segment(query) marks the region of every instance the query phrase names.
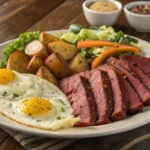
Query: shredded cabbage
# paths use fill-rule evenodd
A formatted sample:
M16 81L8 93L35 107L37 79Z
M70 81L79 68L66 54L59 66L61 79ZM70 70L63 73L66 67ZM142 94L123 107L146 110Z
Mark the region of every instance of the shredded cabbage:
M108 28L105 26L101 26L98 31L97 35L99 38L99 40L104 40L109 41L113 39L115 35L115 32L113 28L112 27L108 27Z

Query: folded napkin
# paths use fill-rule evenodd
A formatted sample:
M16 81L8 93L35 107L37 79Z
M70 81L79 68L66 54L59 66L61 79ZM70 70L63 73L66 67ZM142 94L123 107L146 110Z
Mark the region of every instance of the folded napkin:
M29 150L57 150L62 148L76 141L78 140L76 139L60 139L48 138L40 137L36 136L23 133L22 133L8 129L9 128L0 127L9 134L19 143L26 149Z
M149 150L150 148L150 123L146 125L141 127L133 130L118 134L106 136L104 137L91 138L83 139L60 139L48 138L38 137L10 130L2 127L2 129L6 131L8 133L20 143L25 149L30 150L60 150L58 149L65 150L113 150Z

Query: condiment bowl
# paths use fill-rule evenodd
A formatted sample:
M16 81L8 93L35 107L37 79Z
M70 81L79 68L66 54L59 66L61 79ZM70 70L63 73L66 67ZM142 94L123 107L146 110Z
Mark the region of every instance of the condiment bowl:
M130 11L130 9L134 7L134 6L143 5L150 5L150 2L146 1L138 1L134 2L131 2L125 5L124 8L124 12L127 20L130 26L134 28L136 31L141 32L150 32L150 15L146 14L137 14Z
M84 2L82 6L83 7L83 11L86 19L90 25L95 26L99 26L103 25L110 26L114 25L118 18L122 9L122 5L119 1L111 0L88 0ZM100 12L94 11L89 8L89 6L95 2L100 2L98 1L110 2L114 3L118 8L117 10L110 12Z

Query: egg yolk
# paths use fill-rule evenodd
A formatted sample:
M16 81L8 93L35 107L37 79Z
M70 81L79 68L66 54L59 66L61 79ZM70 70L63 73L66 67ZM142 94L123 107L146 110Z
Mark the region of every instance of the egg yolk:
M27 115L31 115L29 116L35 115L39 116L40 115L44 115L48 113L50 111L51 111L53 106L52 105L50 101L40 98L29 98L31 99L27 99L20 104L19 107L19 108L21 111L22 112Z
M16 77L15 73L10 70L6 69L0 69L0 84L8 84L10 82L14 81Z

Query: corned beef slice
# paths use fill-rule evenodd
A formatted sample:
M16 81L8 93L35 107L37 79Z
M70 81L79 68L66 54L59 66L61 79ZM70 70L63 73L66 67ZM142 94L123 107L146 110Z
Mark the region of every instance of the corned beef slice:
M90 85L87 79L84 77L77 74L75 75L65 79L61 80L59 86L62 91L67 95L70 102L74 111L74 116L80 118L80 121L75 124L75 126L87 126L94 125L96 121L97 116L96 113L96 106L94 96L91 90Z
M105 65L102 65L97 68L99 69L107 72L111 85L112 91L114 102L114 109L113 113L111 117L113 121L116 121L124 119L126 116L125 102L124 102L121 89L120 90L120 85L116 74L114 70L109 66Z
M130 63L134 66L138 68L143 71L146 75L150 77L150 58L145 57L141 57L140 55L140 57L128 55L124 55L126 56L122 56L121 58L128 61Z
M118 64L122 63L120 62L121 61L115 58L112 57L108 59L107 62L108 64L113 66L119 70L124 76L125 77L126 77L129 82L134 89L137 93L139 96L141 100L144 105L150 105L150 93L146 87L136 78L126 70Z
M105 124L111 122L110 117L113 111L113 101L112 96L111 89L110 85L109 80L106 73L103 71L98 70L94 70L90 71L86 71L79 74L85 77L89 80L91 87L92 90L95 98L97 109L98 118L97 119L96 124Z
M142 82L144 86L150 90L150 77L149 77L145 74L138 68L134 66L128 61L124 59L122 58L124 57L120 57L120 61L127 65L128 65L129 68L126 69L125 67L125 69L129 72L136 78L140 79L138 80Z
M124 77L123 79L123 75L115 68L113 68L116 73L119 80L120 85L122 93L123 93L123 97L126 103L126 111L127 115L133 115L135 114L143 111L143 104L141 103L139 98L136 92L135 91L128 82Z

